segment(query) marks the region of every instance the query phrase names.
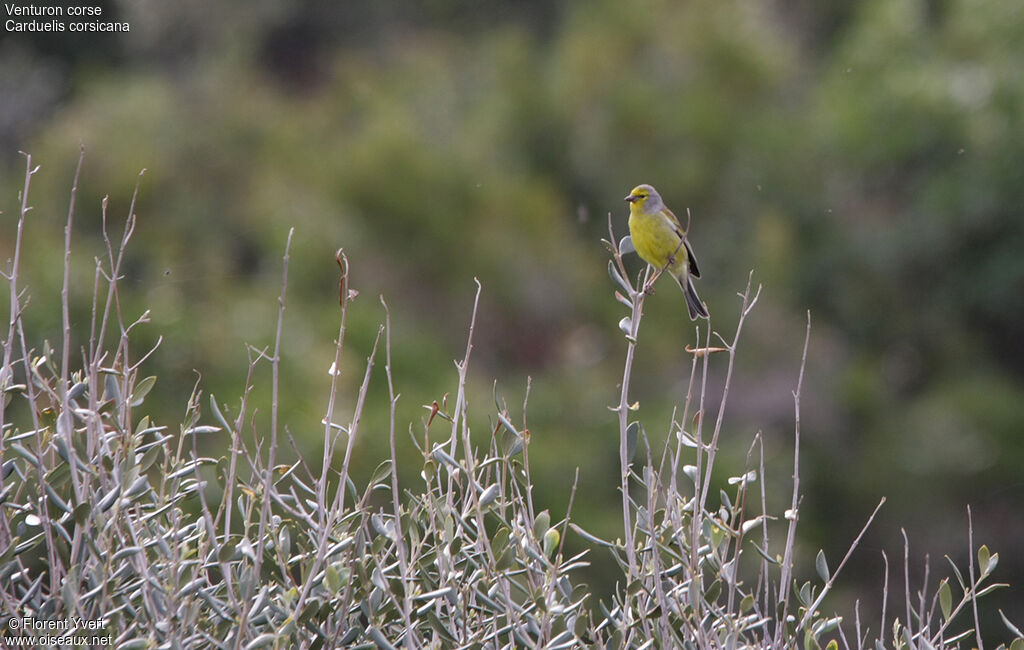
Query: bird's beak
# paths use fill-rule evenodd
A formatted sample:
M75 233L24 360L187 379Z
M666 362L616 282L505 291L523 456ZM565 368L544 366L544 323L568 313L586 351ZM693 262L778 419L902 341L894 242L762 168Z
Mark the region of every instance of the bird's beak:
M624 200L629 203L634 203L637 199L637 197L631 195L627 195L629 196L624 197Z

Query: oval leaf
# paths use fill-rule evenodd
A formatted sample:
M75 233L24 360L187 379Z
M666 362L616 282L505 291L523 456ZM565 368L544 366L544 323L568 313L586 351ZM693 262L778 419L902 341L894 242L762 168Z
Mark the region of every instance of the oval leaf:
M626 431L627 455L628 462L632 462L636 452L640 429L640 425L638 421L634 421L628 424Z
M136 383L132 391L131 406L136 407L140 406L143 402L147 394L151 391L157 380L157 376L149 376Z
M480 495L480 506L485 508L493 503L496 499L500 492L500 486L497 484L492 484Z
M949 586L948 579L943 579L940 585L938 592L939 602L942 613L943 619L948 621L950 617L952 609L952 599L951 590Z
M534 534L539 539L543 537L550 527L550 515L548 511L544 510L536 516L534 524Z
M549 528L543 538L543 548L544 554L550 558L558 548L560 540L560 534L557 528Z
M822 578L823 581L828 582L830 578L830 573L823 550L820 549L816 557L815 564L818 575Z
M978 550L977 554L979 567L982 576L989 574L990 552L986 545L982 545Z

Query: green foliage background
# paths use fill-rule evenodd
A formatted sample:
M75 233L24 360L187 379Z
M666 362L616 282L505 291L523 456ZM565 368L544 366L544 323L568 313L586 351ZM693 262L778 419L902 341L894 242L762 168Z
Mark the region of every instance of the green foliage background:
M1024 453L1024 217L1024 12L1014 0L878 0L826 3L734 0L685 2L455 2L169 3L127 0L102 3L106 15L131 22L131 33L118 36L4 35L0 43L0 146L0 256L10 257L26 150L38 161L27 239L30 330L58 337L64 220L79 142L86 150L75 228L73 321L87 323L105 192L114 234L123 222L140 169L139 224L124 285L126 318L151 308L150 338L165 337L147 367L158 377L156 417L175 423L196 380L223 401L238 399L249 361L244 342L261 348L271 341L285 234L295 226L286 328L284 420L306 453L316 458L338 317L335 249L345 247L360 296L352 310L344 380L354 386L383 313L376 296L384 295L391 309L399 421L418 422L456 374L450 360L462 355L476 276L484 288L470 378L478 403L497 395L519 405L532 378L527 416L538 503L562 512L577 466L580 485L573 516L601 534L619 525L614 404L624 348L600 239L611 213L617 237L626 233L622 197L635 183L652 182L677 212L693 211L692 241L705 275L698 283L718 329L729 333L749 270L765 287L740 356L724 444L742 465L752 433L763 429L771 458L782 464L791 454L792 399L807 308L814 320L804 402L804 552L840 556L881 494L889 501L855 559L865 592L878 594L882 549L899 558L900 526L910 534L912 558L967 555L965 504L973 505L976 538L997 551L1024 547L1020 463ZM648 304L633 396L649 436L661 442L690 370L683 347L695 339L676 289L664 283ZM378 377L361 448L366 474L386 455L386 387ZM1018 585L995 596L1011 620L1024 621L1024 558L1009 551L996 578ZM776 505L788 501L787 476L774 476ZM265 380L252 397L269 415ZM481 415L475 435L490 435Z

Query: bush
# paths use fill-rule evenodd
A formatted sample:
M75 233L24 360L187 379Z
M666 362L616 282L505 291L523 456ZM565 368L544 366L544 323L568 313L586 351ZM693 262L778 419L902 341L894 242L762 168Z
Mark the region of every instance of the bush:
M146 396L158 383L142 371L152 350L135 350L132 333L147 321L147 313L133 320L120 309L118 283L136 221L130 210L119 244L106 240L106 257L97 262L94 307L80 367L73 360L67 290L76 182L67 226L62 341L35 349L21 319L27 304L18 271L33 168L29 156L14 255L5 277L10 289L10 323L3 342L0 412L3 516L0 527L0 586L6 639L74 635L121 647L368 647L694 647L950 647L977 641L978 597L1002 585L987 584L999 556L980 546L965 575L953 565L952 577L912 592L907 578L900 613L887 612L888 578L881 588L881 630L862 629L859 607L851 619L821 609L860 536L835 568L818 552L814 580L797 579L795 550L799 508L800 377L794 392L796 415L792 504L780 517L767 512L761 438L754 436L746 467L720 485L714 480L716 455L740 333L760 291L746 286L734 338L712 348L710 329L697 330L705 343L693 352L689 392L661 454L655 454L629 400L630 377L645 298L656 275L649 270L632 282L611 236L609 271L630 314L621 321L628 348L617 413L620 445L623 540L602 540L572 522L575 487L562 514L534 501L525 410L518 419L497 396L485 445L472 435L465 384L473 346L476 306L453 400L439 396L418 428L409 427L420 457L422 484L399 487L397 472L395 394L390 361L390 321L387 304L349 418L341 419L339 380L348 312L354 298L346 256L340 250L340 322L319 467L305 463L278 421L279 400L289 397L278 382L291 236L286 247L276 335L272 349L252 349L249 375L237 414L196 387L176 432L143 414ZM361 488L349 476L371 375L383 360L390 400L390 456ZM577 578L592 552L610 553L622 573L610 602L597 601ZM262 427L249 400L256 368L263 364L271 367L270 421ZM709 363L716 353L727 360L726 384L713 424L705 401ZM564 540L575 535L585 550L570 554ZM203 456L201 450L226 449L222 455Z

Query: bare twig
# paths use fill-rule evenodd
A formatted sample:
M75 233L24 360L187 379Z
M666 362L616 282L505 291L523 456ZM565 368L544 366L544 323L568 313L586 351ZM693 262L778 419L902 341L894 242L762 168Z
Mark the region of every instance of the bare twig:
M397 472L397 454L395 437L396 407L399 395L395 394L391 361L391 330L390 311L382 295L380 301L385 311L385 372L388 384L389 400L389 440L391 459L390 473L394 516L394 525L396 538L395 543L399 565L399 576L402 587L401 612L408 632L406 646L414 648L419 647L418 639L413 635L411 590L405 539L402 526L402 513Z
M984 646L981 635L977 603L977 588L980 583L981 577L976 583L975 578L974 558L975 556L973 537L973 519L970 505L967 506L968 526L968 539L969 573L970 581L972 585L970 597L977 645L977 650L984 650ZM981 571L983 572L987 569L981 566Z
M904 622L904 628L908 641L913 637L913 633L911 611L910 586L909 569L909 539L904 528L901 528L901 532L904 542L904 593L906 612L906 618ZM899 642L895 638L894 642Z
M613 248L613 259L620 272L621 280L629 285L631 311L628 325L626 358L624 364L618 405L613 409L618 414L619 426L620 486L622 501L624 532L624 543L626 552L628 569L626 579L627 584L633 581L638 573L632 518L631 514L632 508L629 492L629 459L627 430L629 426L629 413L631 409L629 402L629 389L639 327L642 318L644 298L653 281L651 266L645 268L643 281L638 284L644 288L639 291L631 284L616 242L609 213L609 231Z
M741 294L742 304L740 315L732 343L726 345L728 352L728 362L725 382L711 441L707 449L707 459L702 482L698 510L703 511L706 505L713 467L718 448L718 442L721 432L730 388L738 342L745 321L759 299L761 288L760 284L751 297L753 271L751 271L745 291ZM710 346L705 346L705 350L711 350ZM802 378L803 367L801 367L801 382ZM806 346L803 357L806 358ZM808 332L809 330L809 314L808 316ZM796 399L800 400L797 393Z
M787 532L786 544L782 564L778 600L781 605L781 613L778 620L775 639L776 643L780 643L789 609L790 585L792 580L793 560L796 527L799 517L799 504L800 500L799 485L800 417L800 399L808 349L811 325L811 316L808 310L805 338L797 386L793 393L795 418L794 425L794 454L793 489L790 509L788 515L789 522Z
M808 607L798 627L802 629L807 625L814 613L831 591L837 577L845 566L849 559L873 521L886 499L883 497L873 511L857 536L851 544L839 565L832 571L821 592L809 608Z
M290 254L290 249L294 228L290 228L286 243L282 273L282 287L280 296L273 354L271 358L272 383L271 390L271 438L268 450L268 459L263 471L263 486L254 565L254 575L260 575L264 553L263 543L270 514L270 496L275 468L278 439L280 347L284 323ZM243 610L240 626L244 630L249 610ZM250 593L245 593L242 600L248 600L254 596ZM245 635L239 634L239 643ZM257 586L254 582L253 587Z
M887 627L886 621L889 581L889 565L887 555L883 549L882 554L884 569L883 584L882 603L880 623L880 635L879 640L884 646Z

